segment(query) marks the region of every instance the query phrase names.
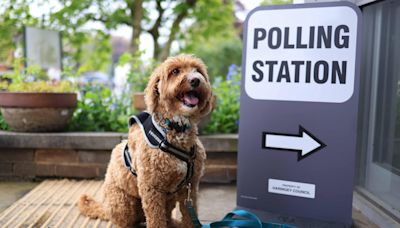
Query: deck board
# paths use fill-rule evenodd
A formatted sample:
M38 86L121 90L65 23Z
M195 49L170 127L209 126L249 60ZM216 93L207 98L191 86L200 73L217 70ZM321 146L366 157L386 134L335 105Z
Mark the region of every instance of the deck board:
M100 227L115 227L109 221L96 220L90 219L81 215L76 205L80 195L86 193L93 195L98 201L100 198L103 181L83 180L85 181L63 180L45 180L31 191L0 214L0 227L8 227L12 228L17 227L25 227L29 228L34 227Z
M110 228L115 227L111 222L89 219L80 214L76 204L81 194L85 193L94 196L95 199L100 201L103 181L85 180L78 181L72 180L45 180L2 212L0 214L0 227L16 228L21 227L47 227L57 227L68 228L83 227ZM204 185L200 187L199 200L199 216L203 223L220 220L224 215L235 207L236 190L236 186L212 185ZM377 228L378 226L369 221L365 216L353 208L353 215L354 227L371 228ZM173 218L179 218L180 214L177 209L173 211Z

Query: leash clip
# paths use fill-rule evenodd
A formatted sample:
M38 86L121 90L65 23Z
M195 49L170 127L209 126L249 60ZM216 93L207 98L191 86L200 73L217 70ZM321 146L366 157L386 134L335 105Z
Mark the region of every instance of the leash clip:
M192 204L191 193L191 183L188 183L186 187L188 191L187 192L187 198L185 200L185 204L189 203Z

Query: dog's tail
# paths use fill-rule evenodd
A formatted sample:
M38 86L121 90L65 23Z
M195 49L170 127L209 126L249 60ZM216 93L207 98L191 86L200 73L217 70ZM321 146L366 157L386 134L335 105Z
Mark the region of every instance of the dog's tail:
M85 195L81 195L80 200L79 198L78 206L81 213L82 214L93 219L97 219L98 218L102 220L109 220L109 219L106 215L105 211L101 203L97 202L91 197L87 195L83 194Z

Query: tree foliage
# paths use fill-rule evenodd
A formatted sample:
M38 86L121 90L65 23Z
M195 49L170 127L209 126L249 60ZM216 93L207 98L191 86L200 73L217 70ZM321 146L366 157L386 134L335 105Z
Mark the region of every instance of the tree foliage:
M232 5L230 1L210 0L89 0L3 0L0 6L0 12L5 11L0 17L1 34L0 41L0 47L9 47L1 50L9 50L13 45L13 37L21 34L23 25L37 26L62 32L64 48L67 56L72 62L83 63L87 58L87 48L85 44L91 43L91 52L102 58L87 63L84 67L92 66L103 68L104 56L98 53L111 52L110 45L105 45L109 40L110 31L124 25L132 28L132 37L130 43L130 52L135 54L139 49L138 41L141 34L146 33L151 34L154 49L153 58L157 60L163 60L170 54L174 41L186 39L194 39L190 42L200 41L195 34L207 37L226 29L225 25L232 13ZM32 17L31 10L33 5L43 10L41 17Z
M204 61L207 67L209 76L213 82L216 77L224 76L228 73L229 67L233 64L240 66L241 65L242 51L242 42L239 38L235 37L217 37L207 40L209 41L202 42L202 45L195 46L191 52L193 53Z
M215 0L210 0L210 1L199 3L199 6L194 13L198 19L190 28L183 38L184 42L183 52L193 53L202 59L205 63L207 65L209 74L212 80L217 77L226 75L228 72L228 67L232 64L240 65L241 62L242 42L239 37L240 32L240 28L235 28L234 25L235 20L232 1L225 2L223 7L221 7L221 1ZM200 4L205 4L204 6L200 6Z
M4 1L0 2L0 53L0 63L6 63L11 65L13 60L12 57L12 53L16 48L16 41L22 38L23 25L32 26L38 25L39 19L31 16L30 12L29 3L32 1L24 0L9 0L8 2Z
M261 3L261 5L265 5L263 6L270 5L277 5L288 4L292 4L293 2L293 0L263 0Z

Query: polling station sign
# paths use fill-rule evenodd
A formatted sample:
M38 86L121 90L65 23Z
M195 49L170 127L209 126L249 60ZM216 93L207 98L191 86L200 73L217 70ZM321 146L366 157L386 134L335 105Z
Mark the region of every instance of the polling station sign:
M238 171L238 190L237 203L239 207L255 211L260 217L277 222L282 222L277 218L290 217L293 225L307 226L312 223L319 227L324 227L323 223L351 225L352 198L357 132L358 98L360 77L359 72L360 31L361 15L360 10L353 4L345 2L320 3L259 7L250 12L245 22L242 70L242 81L239 134Z
M270 100L304 101L341 103L349 99L354 91L355 54L356 50L357 29L357 14L352 8L343 6L341 7L323 7L316 10L312 8L278 10L270 10L267 15L263 10L253 12L247 23L246 67L246 75L251 76L246 78L245 88L248 95L253 99ZM338 19L335 15L342 15Z

